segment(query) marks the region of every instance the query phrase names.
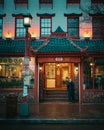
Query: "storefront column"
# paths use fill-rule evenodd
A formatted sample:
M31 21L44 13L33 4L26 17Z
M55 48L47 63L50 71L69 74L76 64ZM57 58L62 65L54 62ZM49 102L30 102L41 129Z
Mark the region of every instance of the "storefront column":
M79 68L80 67L79 71L80 69L79 76L79 104L81 104L83 100L83 75L84 77L83 72L83 61L81 61L80 64Z
M34 89L34 97L35 95L34 99L35 97L35 102L38 103L39 103L39 68L38 63L35 62L35 81L34 86L35 84Z

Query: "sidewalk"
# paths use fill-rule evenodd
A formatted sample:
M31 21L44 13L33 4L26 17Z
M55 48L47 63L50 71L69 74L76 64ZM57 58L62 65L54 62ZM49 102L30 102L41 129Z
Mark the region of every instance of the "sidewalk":
M16 116L16 117L11 118L10 116L9 119L6 115L6 104L0 104L0 123L7 122L14 122L18 123L22 122L31 123L65 123L63 124L72 123L104 123L104 104L96 104L98 105L92 104L82 104L80 105L77 103L59 102L50 102L52 103L47 103L33 104L29 104L29 111L30 113L28 117L26 117L20 116L19 110L20 108L20 104L18 104L18 112Z

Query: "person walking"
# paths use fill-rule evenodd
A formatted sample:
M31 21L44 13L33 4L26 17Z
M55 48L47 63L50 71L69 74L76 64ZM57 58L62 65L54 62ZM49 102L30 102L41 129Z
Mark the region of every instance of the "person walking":
M68 76L66 82L67 87L68 95L69 102L74 102L75 101L74 92L74 84L71 79L72 78L68 78Z

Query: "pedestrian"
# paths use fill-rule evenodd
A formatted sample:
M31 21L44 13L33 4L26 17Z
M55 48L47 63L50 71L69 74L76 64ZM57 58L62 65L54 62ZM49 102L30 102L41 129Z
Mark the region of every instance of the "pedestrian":
M74 92L74 84L71 79L72 78L68 78L67 76L66 84L68 93L68 96L69 102L74 102L75 101Z

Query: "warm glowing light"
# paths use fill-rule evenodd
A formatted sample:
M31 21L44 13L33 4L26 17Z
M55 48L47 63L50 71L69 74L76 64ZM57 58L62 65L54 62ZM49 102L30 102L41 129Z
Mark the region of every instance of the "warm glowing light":
M2 67L0 64L0 72L2 68Z
M9 30L5 35L6 38L12 38L12 34Z
M90 23L81 23L80 28L80 36L86 38L91 38L92 36L92 24Z
M91 61L90 66L94 66L94 63L92 62Z
M42 67L39 67L40 72L42 69Z
M31 20L33 20L29 17L24 17L24 26L29 27L31 26Z

